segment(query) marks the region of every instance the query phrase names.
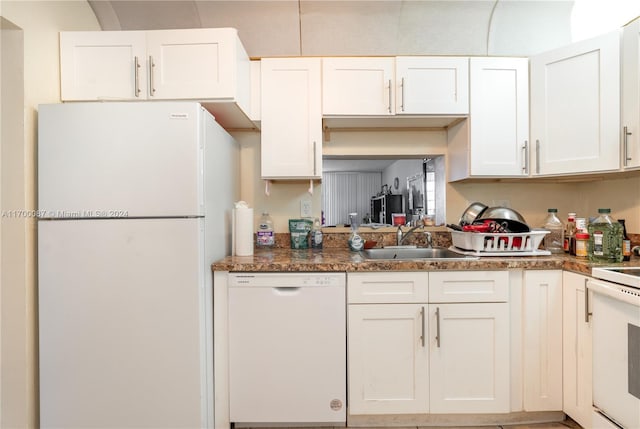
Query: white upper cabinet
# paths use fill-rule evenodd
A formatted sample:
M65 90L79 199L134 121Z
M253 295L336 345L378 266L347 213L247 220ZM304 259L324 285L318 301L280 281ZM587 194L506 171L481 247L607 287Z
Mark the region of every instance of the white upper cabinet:
M528 58L470 58L470 65L470 172L472 176L528 176L529 106L528 73Z
M240 93L249 98L250 63L234 29L217 29L173 30L150 31L146 33L149 74L149 97L167 99L186 98L190 99L209 98L218 98L232 100ZM238 63L243 67L243 88L238 87L239 76Z
M440 115L461 116L469 113L469 73L468 58L452 57L380 57L334 58L323 58L323 116L383 116L406 115Z
M449 180L453 181L475 177L525 177L529 175L529 79L527 58L509 58L486 57L470 59L470 114L468 120L454 125L448 130L449 150Z
M322 175L322 157L321 62L320 58L299 58L269 58L261 60L261 175L263 179L319 179Z
M93 31L89 32L60 32L61 97L63 101L87 100L136 99L147 99L147 80L146 33L137 31Z
M532 151L535 155L535 168L533 173L539 175L553 175L618 170L620 165L620 31L616 31L591 39L582 41L531 57L531 131Z
M330 58L322 58L322 107L323 115L391 115L395 113L394 96L395 92L394 59L389 57Z
M469 59L465 57L396 57L396 114L430 114L453 115L465 115L469 113Z
M628 169L640 167L640 19L637 19L623 28L622 51L622 134L623 167Z
M230 28L136 31L60 32L61 97L63 101L118 100L166 100L187 99L199 101L216 116L216 120L226 127L246 128L251 101L250 61L238 37L237 30ZM212 106L212 101L221 102Z

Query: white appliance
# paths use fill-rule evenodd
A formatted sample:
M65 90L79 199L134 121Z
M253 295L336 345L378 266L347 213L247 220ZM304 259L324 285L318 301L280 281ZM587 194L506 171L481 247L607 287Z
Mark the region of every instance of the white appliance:
M640 268L620 267L598 267L592 269L592 276L597 279L587 281L587 287L594 292L591 310L593 314L593 379L594 429L609 428L640 429Z
M346 320L345 273L231 273L229 277L228 303L229 307L229 365L230 421L237 426L257 426L263 424L311 424L329 426L346 423Z
M230 219L233 202L238 199L238 145L199 104L188 102L107 102L46 105L39 106L38 175L38 257L40 412L40 427L89 428L202 428L213 427L212 262L229 254L231 244Z

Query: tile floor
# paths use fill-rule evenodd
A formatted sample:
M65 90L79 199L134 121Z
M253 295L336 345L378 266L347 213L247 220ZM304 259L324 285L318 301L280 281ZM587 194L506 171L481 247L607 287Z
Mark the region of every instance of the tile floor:
M421 427L386 428L353 428L356 429L568 429L583 429L580 425L568 417L567 419L561 422L528 424L502 425L476 426L453 427L451 426L441 427L437 426Z
M561 422L526 424L502 425L472 426L429 426L385 427L353 427L353 429L583 429L580 425L568 417L567 419ZM315 429L348 429L350 428L338 427L324 427L320 428L313 428ZM286 428L267 428L270 429L311 429L309 428L295 428L290 427ZM244 428L248 429L252 428Z

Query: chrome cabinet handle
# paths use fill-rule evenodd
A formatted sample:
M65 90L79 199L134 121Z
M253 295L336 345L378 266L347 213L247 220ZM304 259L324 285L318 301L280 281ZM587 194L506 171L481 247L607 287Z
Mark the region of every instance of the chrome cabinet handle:
M540 172L540 141L538 140L536 140L536 173L539 174Z
M624 148L623 146L624 153L623 164L625 167L628 165L628 161L631 161L633 157L629 157L628 142L628 136L632 135L632 133L628 131L628 127L624 126L623 136Z
M437 307L436 310L435 315L436 313L436 344L439 349L440 346L441 337L440 334L440 316L439 307Z
M421 334L420 338L422 347L425 347L426 343L425 326L425 308L424 305L421 309L420 313L421 319Z
M155 91L154 76L155 63L152 56L149 56L149 71L150 89L150 93L152 96L155 95Z
M388 112L391 113L392 113L391 107L392 99L392 82L390 78L388 81Z
M589 324L589 319L592 315L593 313L589 311L589 290L587 285L588 279L585 279L585 287L584 285L585 296L584 303L585 301L584 310L584 317L585 323Z
M400 108L401 106L401 111L404 112L404 98L405 94L404 90L405 86L405 80L403 76L401 79L401 103Z
M141 93L139 82L139 73L140 65L138 56L134 56L134 93L135 97L139 97L140 91Z
M524 164L522 168L524 174L528 174L529 155L528 152L528 142L526 139L524 142L523 148L524 154L523 161L524 159Z

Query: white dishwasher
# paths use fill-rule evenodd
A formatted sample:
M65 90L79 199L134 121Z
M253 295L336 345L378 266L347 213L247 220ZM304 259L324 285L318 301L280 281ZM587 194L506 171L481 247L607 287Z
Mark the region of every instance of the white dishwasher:
M228 303L229 307L229 365L230 421L237 425L282 423L331 424L346 422L346 322L345 291L346 275L342 273L231 273L229 277Z

